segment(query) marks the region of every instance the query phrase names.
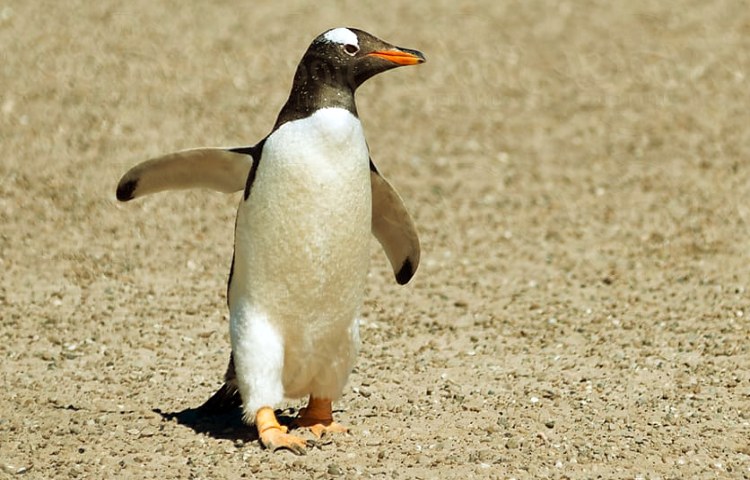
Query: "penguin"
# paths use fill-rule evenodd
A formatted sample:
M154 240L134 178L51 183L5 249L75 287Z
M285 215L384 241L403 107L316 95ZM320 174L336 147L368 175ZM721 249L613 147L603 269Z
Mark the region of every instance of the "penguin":
M227 193L243 191L236 217L234 250L227 289L232 352L223 387L201 407L206 411L242 405L243 421L256 426L261 444L270 450L287 449L302 455L308 443L278 423L274 409L282 400L308 397L307 407L300 410L291 428L308 429L317 437L330 433L346 432L346 428L333 420L332 403L339 399L354 365L359 346L358 326L369 263L369 234L373 234L384 250L399 284L409 283L419 265L420 247L416 227L399 194L380 173L371 158L355 103L355 90L373 75L401 66L422 64L426 59L420 51L395 46L359 29L334 27L315 38L298 64L289 96L269 134L254 146L189 149L149 160L130 169L117 184L116 198L122 202L165 190L203 187Z

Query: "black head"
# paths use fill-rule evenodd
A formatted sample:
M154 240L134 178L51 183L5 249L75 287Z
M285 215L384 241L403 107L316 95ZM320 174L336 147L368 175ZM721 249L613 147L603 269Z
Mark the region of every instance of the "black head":
M350 88L354 90L368 79L377 74L400 66L420 64L425 61L424 55L419 51L398 47L388 43L364 31L352 28L335 28L320 35L313 41L304 56L302 62L308 70L308 74L316 75L324 81L330 81Z
M287 121L306 116L318 109L326 107L337 107L346 108L356 114L354 99L354 91L368 79L377 74L398 67L423 63L426 59L421 52L392 45L364 31L352 28L335 28L318 36L311 44L301 60L296 72L291 94L277 121L276 127Z

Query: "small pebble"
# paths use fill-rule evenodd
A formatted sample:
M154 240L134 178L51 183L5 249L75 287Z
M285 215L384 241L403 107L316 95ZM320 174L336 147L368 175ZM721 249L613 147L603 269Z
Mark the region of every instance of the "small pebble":
M10 474L23 474L29 471L31 467L26 467L24 466L20 467L16 467L12 465L8 464L3 464L2 467L2 471L3 471Z
M334 464L329 464L327 468L327 473L334 476L339 476L343 473L341 469L338 465Z

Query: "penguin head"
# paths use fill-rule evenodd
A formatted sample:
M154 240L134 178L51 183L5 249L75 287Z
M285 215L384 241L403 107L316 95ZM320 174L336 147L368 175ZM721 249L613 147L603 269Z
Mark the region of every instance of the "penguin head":
M400 66L413 65L425 62L425 56L420 51L394 46L362 30L341 27L329 30L318 36L311 44L304 56L301 65L314 80L346 86L354 90L368 79L377 74Z

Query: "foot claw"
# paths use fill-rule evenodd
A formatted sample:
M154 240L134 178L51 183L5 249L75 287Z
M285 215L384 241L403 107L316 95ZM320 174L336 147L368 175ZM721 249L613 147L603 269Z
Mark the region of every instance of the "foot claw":
M310 420L298 418L294 421L293 426L296 428L307 428L316 438L320 439L330 434L337 433L348 433L348 428L336 422L331 421L327 423L322 421Z
M331 400L320 399L311 397L307 407L300 410L298 416L293 422L292 428L307 428L315 437L319 439L331 433L347 433L348 429L344 426L332 420Z
M307 442L303 439L287 433L287 427L279 424L275 416L274 410L269 407L262 407L256 413L255 423L259 433L259 438L263 446L272 451L280 449L287 449L298 455L302 455L306 453Z
M266 430L260 434L260 439L263 446L274 452L279 449L285 449L289 450L297 455L302 455L306 454L307 442L303 439L291 434L286 433L286 428L282 429L271 428L271 429Z

